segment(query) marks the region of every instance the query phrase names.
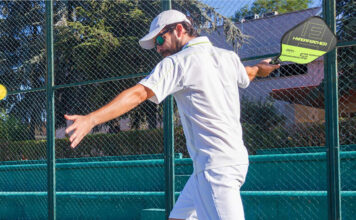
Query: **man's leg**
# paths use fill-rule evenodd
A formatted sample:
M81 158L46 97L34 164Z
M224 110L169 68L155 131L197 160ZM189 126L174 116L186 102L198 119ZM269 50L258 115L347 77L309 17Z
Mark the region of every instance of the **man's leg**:
M179 197L170 214L169 219L172 220L178 219L177 220L183 219L196 220L197 218L196 212L194 204L194 195L195 187L194 189L195 183L194 184L195 179L193 178L194 174L192 174L192 175L187 182Z
M207 170L199 174L195 177L196 191L194 199L194 204L196 208L198 219L205 220L217 220L221 219L228 220L244 220L244 214L243 207L240 195L240 188L244 182L247 173L248 165L239 165L241 166L224 167Z

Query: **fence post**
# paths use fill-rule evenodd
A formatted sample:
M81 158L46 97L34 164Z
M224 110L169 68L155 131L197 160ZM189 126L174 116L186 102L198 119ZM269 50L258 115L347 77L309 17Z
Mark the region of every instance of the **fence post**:
M168 96L164 102L164 142L165 174L165 180L166 185L165 190L165 194L166 216L168 220L169 214L173 207L175 202L175 189L174 156L174 134L173 111L173 96ZM162 11L171 9L171 0L161 0Z
M341 219L341 208L340 185L340 165L339 148L340 150L339 141L338 114L338 91L337 68L337 52L335 48L325 56L324 65L324 77L326 81L325 88L325 108L326 130L326 136L327 156L328 162L327 166L328 186L328 219ZM336 29L335 14L336 14L335 7L335 1L328 0L324 0L323 5L324 18L331 30L335 33Z
M48 197L48 219L55 220L56 218L56 195L55 164L55 139L54 134L55 130L54 119L54 88L53 90L54 82L54 62L53 39L53 0L45 0L46 16L46 47L47 69L47 79L46 83L47 101L47 109L46 107L47 115L47 163Z

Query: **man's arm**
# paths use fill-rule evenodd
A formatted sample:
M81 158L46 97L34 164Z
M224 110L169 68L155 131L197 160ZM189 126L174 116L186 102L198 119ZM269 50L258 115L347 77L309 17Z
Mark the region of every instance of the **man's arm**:
M260 77L264 77L268 76L271 72L280 67L280 65L279 64L275 65L271 64L268 63L272 60L271 59L267 59L263 60L254 66L246 66L245 68L247 73L250 80L251 82L256 76Z
M73 124L66 129L66 134L73 132L70 137L71 147L75 148L84 137L86 135L91 131L93 127L118 117L124 114L139 105L139 104L155 95L150 89L140 84L138 84L122 92L117 96L109 103L97 110L87 115L65 115L66 120L72 120Z

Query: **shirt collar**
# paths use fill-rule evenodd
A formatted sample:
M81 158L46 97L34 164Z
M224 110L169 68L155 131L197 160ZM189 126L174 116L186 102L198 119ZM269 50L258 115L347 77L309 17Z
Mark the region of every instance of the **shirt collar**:
M197 37L191 40L187 43L186 43L182 49L183 50L187 48L192 47L198 45L209 45L211 46L212 44L208 38L209 37L203 36L201 37Z

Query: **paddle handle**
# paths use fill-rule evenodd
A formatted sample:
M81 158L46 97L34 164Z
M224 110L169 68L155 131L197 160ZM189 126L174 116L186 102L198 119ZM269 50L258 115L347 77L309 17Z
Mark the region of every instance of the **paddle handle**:
M272 64L280 64L281 61L280 60L278 55L277 57L273 58L271 62L269 63Z

